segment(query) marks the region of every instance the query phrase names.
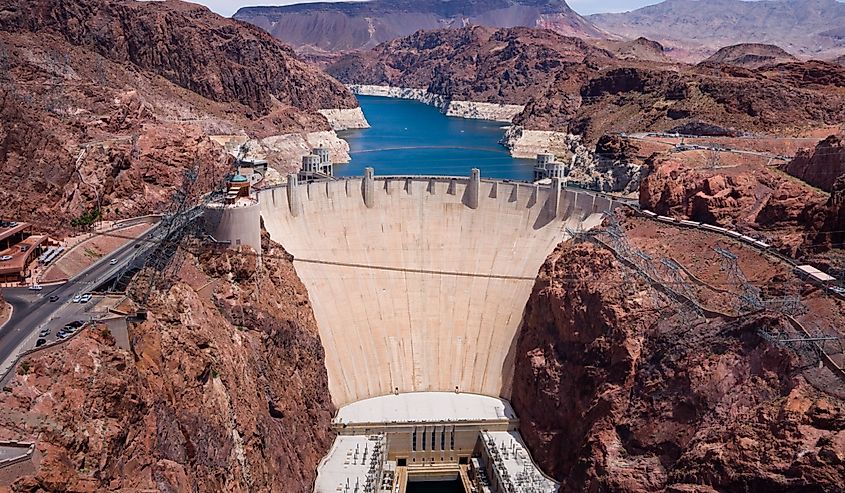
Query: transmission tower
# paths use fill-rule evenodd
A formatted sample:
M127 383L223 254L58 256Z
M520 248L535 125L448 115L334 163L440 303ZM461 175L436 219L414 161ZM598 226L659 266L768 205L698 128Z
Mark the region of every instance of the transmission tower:
M721 163L721 160L719 152L715 150L708 151L708 154L706 160L706 169L715 170L719 168Z
M713 249L721 258L721 270L726 273L738 287L740 291L737 302L739 312L742 313L763 310L765 307L761 297L761 290L749 282L738 264L738 257L732 252L724 248L718 246Z
M672 291L681 295L677 301L682 309L680 311L682 316L687 322L691 322L696 319L704 316L703 312L696 302L697 296L692 287L685 277L681 275L681 266L675 260L668 258L662 258L661 263L671 284Z

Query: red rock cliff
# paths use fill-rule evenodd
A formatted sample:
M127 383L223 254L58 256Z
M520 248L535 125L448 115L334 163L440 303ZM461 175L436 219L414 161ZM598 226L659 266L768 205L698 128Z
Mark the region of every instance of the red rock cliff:
M816 216L825 203L825 195L758 164L740 161L709 168L705 164L708 158L706 153L696 152L655 155L647 161L639 195L641 206L662 215L684 218L747 232L762 233L770 243L793 255L800 253L807 242L807 234L812 232L817 222Z
M189 254L175 285L152 293L148 320L131 328L132 351L120 350L102 328L90 329L58 351L29 358L27 374L17 375L0 396L0 438L35 439L42 458L39 471L16 482L12 488L15 492L78 491L270 492L311 492L317 463L331 444L330 420L334 410L329 395L321 345L307 295L284 251L271 245L260 269L251 254L204 252L198 258Z
M522 433L538 463L563 483L562 492L711 492L838 491L845 482L845 399L845 386L824 368L818 375L808 375L798 353L770 344L759 335L761 329L773 330L784 322L780 316L757 314L734 319L717 317L692 323L679 320L670 305L659 308L640 277L625 274L612 253L590 243L562 244L546 262L526 309L516 351L516 365L512 401L520 417ZM698 233L644 225L636 227L650 243L649 254L673 256L709 283L718 283L718 264L710 241ZM820 301L811 309L832 317L831 323L841 323L843 304ZM771 285L774 267L754 259L754 277ZM665 241L670 235L683 245ZM630 234L633 243L639 233Z
M813 150L801 150L793 160L785 165L783 169L788 173L812 185L828 192L832 192L834 184L838 177L845 174L845 135L831 135L823 141L819 142Z

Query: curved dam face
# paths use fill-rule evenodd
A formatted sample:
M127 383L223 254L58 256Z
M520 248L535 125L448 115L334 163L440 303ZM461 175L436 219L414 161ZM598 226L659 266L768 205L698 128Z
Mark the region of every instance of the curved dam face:
M325 349L330 390L336 406L386 394L428 391L466 392L509 398L512 363L509 356L540 265L559 242L567 238L567 229L590 229L616 204L591 194L532 185L479 180L476 173L473 178L361 178L296 185L263 191L258 195L264 224L271 237L295 257L294 266L308 290Z

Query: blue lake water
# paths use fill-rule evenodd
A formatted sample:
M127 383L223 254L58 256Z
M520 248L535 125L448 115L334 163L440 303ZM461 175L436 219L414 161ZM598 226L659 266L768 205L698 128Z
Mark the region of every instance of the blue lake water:
M365 167L373 167L377 175L433 174L438 175L468 176L472 167L480 168L482 177L523 180L531 180L533 173L533 160L513 159L504 147L497 142L502 138L505 123L490 121L447 117L434 107L415 101L369 96L358 96L359 102L371 128L341 132L340 136L350 143L351 163L335 165L335 175L340 176L361 176Z

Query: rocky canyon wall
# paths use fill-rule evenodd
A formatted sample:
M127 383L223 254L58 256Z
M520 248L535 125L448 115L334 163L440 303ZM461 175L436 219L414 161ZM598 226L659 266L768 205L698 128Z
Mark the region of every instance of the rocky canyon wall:
M0 199L6 206L7 216L38 223L51 233L66 234L80 218L93 217L95 209L107 221L163 210L190 171L204 179L196 187L202 194L220 183L224 175L231 170L231 158L209 136L231 135L258 140L281 135L283 139L333 143L340 159L347 155L332 129L359 127L366 123L353 95L340 83L297 58L290 49L257 28L216 15L203 6L182 2L140 2L77 0L62 2L13 0L4 4L0 21L0 169L8 181L0 191ZM284 172L299 164L300 153L269 149L266 158Z
M563 482L561 491L669 492L774 491L838 491L845 480L845 431L845 405L842 382L825 369L817 369L798 353L763 340L761 332L776 332L785 322L782 316L762 313L738 317L713 317L692 322L679 317L673 306L660 303L641 278L629 271L609 251L590 242L562 244L545 263L527 306L517 346L512 403L520 417L522 434L542 468ZM718 262L711 248L718 241L696 232L626 223L629 241L654 256L674 257L707 283L719 286ZM739 256L742 268L756 267L751 280L772 284L772 276L783 283L783 271L754 257ZM821 316L831 316L830 323L839 324L843 303L820 300L804 300ZM679 240L673 246L665 246L669 234ZM803 315L804 324L814 315ZM705 304L716 301L702 296Z
M131 352L118 348L106 329L90 328L58 351L32 356L0 395L0 439L34 440L41 459L37 472L12 484L13 492L69 491L282 492L311 492L317 463L332 443L330 421L334 411L328 394L324 354L305 288L300 283L284 250L265 241L265 255L260 266L251 251L202 251L188 256L174 283L161 286L152 293L147 320L130 328Z

